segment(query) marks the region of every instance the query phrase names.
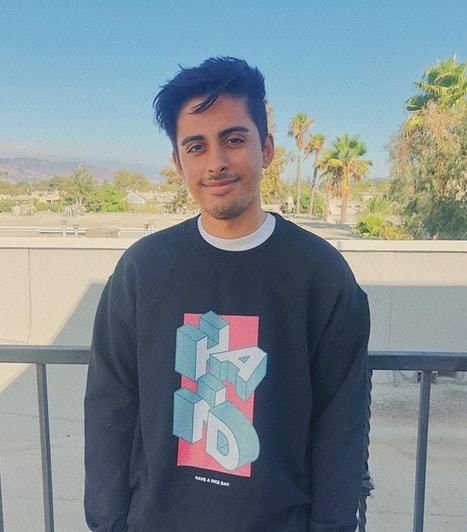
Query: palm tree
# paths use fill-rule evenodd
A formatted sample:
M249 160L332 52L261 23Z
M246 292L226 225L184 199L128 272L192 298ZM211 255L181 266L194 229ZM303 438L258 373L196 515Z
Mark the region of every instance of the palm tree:
M333 189L342 198L340 221L342 224L346 222L347 214L348 201L351 195L351 182L359 181L367 174L372 161L360 158L366 153L366 147L357 137L345 134L341 137L337 137L333 143L333 147L327 151L320 165L325 170L323 175L327 176L327 185L328 195Z
M307 144L307 135L313 124L314 120L305 113L301 112L293 116L290 120L290 126L288 135L294 138L296 142L297 150L296 184L296 213L300 214L301 186L301 172L302 154L306 144Z
M422 124L422 119L420 111L426 108L430 102L445 108L466 104L467 82L466 67L466 63L458 63L456 56L449 59L429 68L424 72L422 80L414 83L423 92L409 98L406 102L406 109L413 113L406 122L408 128L416 128Z
M313 177L310 184L310 195L309 210L308 214L312 215L314 203L315 191L317 183L318 178L318 174L320 159L320 154L324 146L326 139L325 135L318 133L310 136L310 139L308 143L305 147L305 158L312 153L314 154L313 169Z
M276 125L274 117L274 110L270 102L266 102L267 123L268 128L268 132L273 135L276 133Z

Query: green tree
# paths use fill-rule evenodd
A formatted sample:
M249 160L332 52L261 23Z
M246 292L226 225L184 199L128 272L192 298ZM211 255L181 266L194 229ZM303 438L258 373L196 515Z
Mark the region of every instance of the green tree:
M164 180L159 187L161 189L167 191L177 191L181 188L186 187L185 181L183 179L177 172L173 164L170 162L168 166L161 168L160 173Z
M318 183L318 173L320 166L320 156L325 144L326 139L325 135L319 133L311 135L310 139L308 143L305 147L305 158L313 153L314 157L313 166L313 176L310 185L310 198L308 210L309 215L313 214L314 206L315 194Z
M179 176L173 164L168 165L168 166L161 168L160 173L165 179L163 183L162 182L158 189L165 191L175 193L174 199L166 206L166 210L170 213L182 213L195 212L198 207L188 190L185 180Z
M301 192L301 169L303 152L308 140L308 134L313 124L314 120L305 113L301 112L295 115L290 119L290 123L288 135L295 139L297 149L296 164L296 189L297 193L296 206L296 213L300 214Z
M83 204L88 212L125 212L125 203L123 193L112 184L105 183L101 185L94 187L86 196L83 201Z
M438 238L467 239L467 172L465 155L467 151L467 106L455 106L446 108L434 102L429 102L425 108L420 110L420 126L407 130L404 123L397 135L392 139L389 149L393 177L395 178L390 195L399 205L404 227L414 238Z
M92 199L95 194L96 186L96 182L94 177L87 168L83 167L80 165L73 172L63 183L63 192L66 203L76 205L80 210L92 201Z
M282 204L286 197L286 185L282 180L282 175L285 168L291 158L291 154L282 146L276 146L273 159L271 163L263 172L263 176L261 182L261 194L262 202L266 204ZM266 105L268 130L270 134L274 135L276 131L273 108L268 101Z
M87 212L102 212L104 209L104 196L103 191L101 187L95 187L91 190L89 190L83 199L83 203L82 204Z
M51 192L57 192L59 193L65 189L66 185L67 177L63 176L53 176L49 179L48 190Z
M262 201L267 204L275 204L284 202L286 198L286 185L281 179L283 172L291 157L291 155L283 146L276 146L275 149L274 157L271 163L263 172L263 177L261 183L261 193Z
M266 102L267 123L268 128L268 132L273 135L275 135L276 131L276 125L274 117L274 110L270 102Z
M183 214L196 212L198 210L198 206L192 197L185 185L178 190L175 195L173 200L168 204L166 208L169 213L178 214Z
M93 207L96 197L97 184L95 179L88 169L79 165L70 176L53 176L49 181L48 190L57 192L60 196L62 205L75 205L80 209Z
M329 197L332 192L341 197L341 204L340 223L346 223L348 204L351 194L351 184L361 179L366 176L373 161L361 158L366 154L366 146L356 137L345 133L342 137L337 137L332 146L324 155L323 159L320 165L324 171L323 176L326 177L328 199L327 203L329 203Z
M422 92L410 97L406 102L406 109L412 113L405 124L409 129L418 127L422 125L423 114L421 111L425 109L429 103L434 103L443 108L465 106L466 102L467 82L466 67L466 63L458 63L456 56L441 62L434 66L429 67L424 73L422 80L415 82L416 87Z
M118 171L114 175L113 180L113 184L121 191L125 194L127 194L132 191L145 192L150 191L152 188L151 184L148 178L143 174L139 172L131 172L127 170L123 169Z
M103 212L125 212L125 201L123 195L114 185L110 184L106 184L102 187L103 203Z

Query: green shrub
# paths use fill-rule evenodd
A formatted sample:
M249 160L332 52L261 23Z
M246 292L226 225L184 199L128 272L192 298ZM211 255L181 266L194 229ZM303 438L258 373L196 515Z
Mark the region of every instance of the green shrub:
M311 189L308 183L302 183L301 192L300 194L301 198L300 204L301 208L300 212L303 214L307 214L309 212L309 208L311 196ZM315 190L312 215L319 217L324 217L325 209L325 201L321 193L317 190ZM294 205L296 204L296 189L293 185L290 190ZM286 204L284 204L284 209L280 209L285 213L287 209L285 207ZM292 212L295 212L295 206L294 208Z
M393 214L394 208L391 202L383 196L372 196L365 205L365 212L370 213L383 215L386 214Z
M11 212L11 209L15 206L16 202L14 200L6 199L1 199L0 202L0 212Z
M40 202L36 202L35 201L34 206L37 211L44 212L51 212L55 213L60 212L62 211L62 207L60 203L49 203L51 204Z
M383 216L378 214L370 213L361 217L355 229L355 232L366 238L374 238L388 240L401 240L408 239L408 236L402 227L385 220Z
M325 216L325 200L322 195L315 191L315 195L313 205L313 209L312 214L317 217L322 218Z

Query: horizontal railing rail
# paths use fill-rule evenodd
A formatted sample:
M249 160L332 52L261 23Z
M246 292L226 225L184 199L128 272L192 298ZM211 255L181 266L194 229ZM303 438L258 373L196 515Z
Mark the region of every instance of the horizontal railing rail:
M368 468L368 454L371 407L371 375L373 370L416 371L421 373L416 465L413 532L423 532L427 451L431 385L433 372L467 372L467 352L369 351L369 381L367 403L367 422L365 438L365 451L361 495L358 514L359 520L358 526L359 532L366 532L366 499L373 487ZM43 501L45 532L54 532L53 490L47 379L46 366L50 364L72 364L83 365L88 364L90 356L90 347L68 346L0 345L0 363L32 364L36 365L36 372L38 396L38 407L41 449ZM1 475L0 471L0 532L4 532Z
M389 351L379 350L377 351L369 351L369 370L384 370L443 371L448 372L467 371L467 352L440 352L418 351ZM90 355L90 348L86 346L44 345L0 345L0 363L52 364L88 364Z

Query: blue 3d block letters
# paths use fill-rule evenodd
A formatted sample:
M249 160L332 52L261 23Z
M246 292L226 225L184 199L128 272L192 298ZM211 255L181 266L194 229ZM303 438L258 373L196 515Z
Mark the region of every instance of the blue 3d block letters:
M229 323L211 311L201 316L199 328L186 324L177 329L176 344L176 359L175 368L178 373L197 382L197 393L182 387L174 393L173 435L192 443L202 439L204 423L207 425L206 436L206 452L226 469L232 471L257 459L260 447L256 430L247 417L237 408L226 400L226 389L223 381L229 381L234 386L237 396L244 401L248 399L266 375L267 365L267 353L255 346L229 351Z

